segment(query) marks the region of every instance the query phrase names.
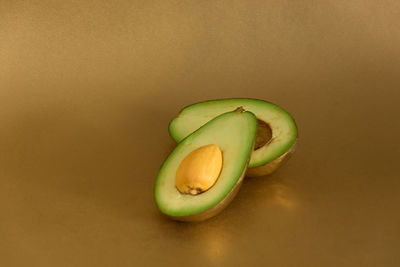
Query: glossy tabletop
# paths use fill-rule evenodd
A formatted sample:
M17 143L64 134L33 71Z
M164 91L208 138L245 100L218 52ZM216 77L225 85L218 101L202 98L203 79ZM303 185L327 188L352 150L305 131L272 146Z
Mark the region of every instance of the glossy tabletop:
M400 107L400 5L398 1L131 1L34 1L1 0L0 5L0 266L97 266L400 266L400 169L399 165ZM295 118L299 129L298 147L291 159L273 175L257 178L246 178L240 191L229 207L218 216L202 223L181 223L169 220L160 214L153 200L153 187L158 168L175 145L168 134L168 122L186 105L203 100L229 97L247 97L264 99L282 106Z

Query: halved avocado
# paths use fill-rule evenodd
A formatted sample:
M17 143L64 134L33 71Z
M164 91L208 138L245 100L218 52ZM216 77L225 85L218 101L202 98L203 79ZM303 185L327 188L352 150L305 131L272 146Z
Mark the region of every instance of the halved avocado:
M251 156L247 173L248 176L261 176L269 174L276 170L287 157L294 150L297 137L297 127L293 118L282 108L272 103L257 99L237 98L230 99L210 100L190 105L182 109L177 117L172 120L169 125L169 132L172 138L178 143L191 133L213 118L236 107L241 106L246 110L250 111L255 114L258 120L258 126L256 144Z
M236 111L228 112L214 118L182 140L166 159L159 172L155 183L154 192L156 204L163 213L174 219L184 221L197 221L209 218L220 212L233 198L237 192L243 179L254 144L257 130L257 119L253 113L237 109ZM175 180L178 168L183 160L192 152L199 148L210 144L215 144L222 152L222 169L214 185L206 191L196 195L182 193L176 188Z

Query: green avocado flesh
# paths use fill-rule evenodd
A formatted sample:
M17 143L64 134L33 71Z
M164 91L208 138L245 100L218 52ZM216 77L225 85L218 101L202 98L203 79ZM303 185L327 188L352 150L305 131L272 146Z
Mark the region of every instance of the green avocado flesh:
M232 99L227 99L213 100L197 103L186 107L180 111L179 115L170 122L169 127L169 132L172 138L178 143L191 133L213 118L221 114L241 106L245 109L255 114L258 119L268 124L272 132L272 138L263 146L257 149L252 152L249 164L249 168L261 166L270 162L282 155L294 144L297 138L297 128L294 119L282 108L274 104L262 100L241 98L236 98Z
M257 128L257 118L250 112L240 112L235 111L225 113L213 119L192 133L181 142L177 146L166 159L159 172L155 183L154 192L155 200L157 205L162 212L170 216L189 216L201 213L213 207L223 200L233 188L245 170L254 144ZM180 193L176 187L175 182L176 173L179 166L183 159L191 152L198 148L209 144L215 144L221 149L223 156L223 164L221 172L216 182L209 190L197 195L184 194Z

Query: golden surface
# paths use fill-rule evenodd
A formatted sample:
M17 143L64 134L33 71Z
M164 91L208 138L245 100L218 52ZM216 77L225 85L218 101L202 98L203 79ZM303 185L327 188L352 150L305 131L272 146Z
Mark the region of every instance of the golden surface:
M0 5L0 266L181 266L185 264L192 266L400 266L400 177L399 173L400 55L400 1L94 1L35 1L1 0ZM153 185L158 168L174 145L167 132L168 121L185 105L205 99L240 96L260 98L271 101L286 108L296 119L300 134L296 153L280 170L270 176L245 180L239 193L231 205L218 216L205 222L192 224L174 222L160 215L153 201Z

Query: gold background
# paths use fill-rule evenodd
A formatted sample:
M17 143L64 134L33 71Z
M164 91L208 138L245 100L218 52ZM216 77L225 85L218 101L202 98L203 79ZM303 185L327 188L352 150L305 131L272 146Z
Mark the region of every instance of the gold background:
M400 22L400 1L216 1L29 1L1 0L0 5L0 266L126 266L242 266L400 266L400 180L399 176ZM246 180L236 199L221 215L203 223L188 224L171 221L160 215L153 201L153 184L159 167L174 145L167 132L168 121L184 106L201 100L228 97L254 97L274 102L289 111L297 121L300 137L296 154L272 176Z

